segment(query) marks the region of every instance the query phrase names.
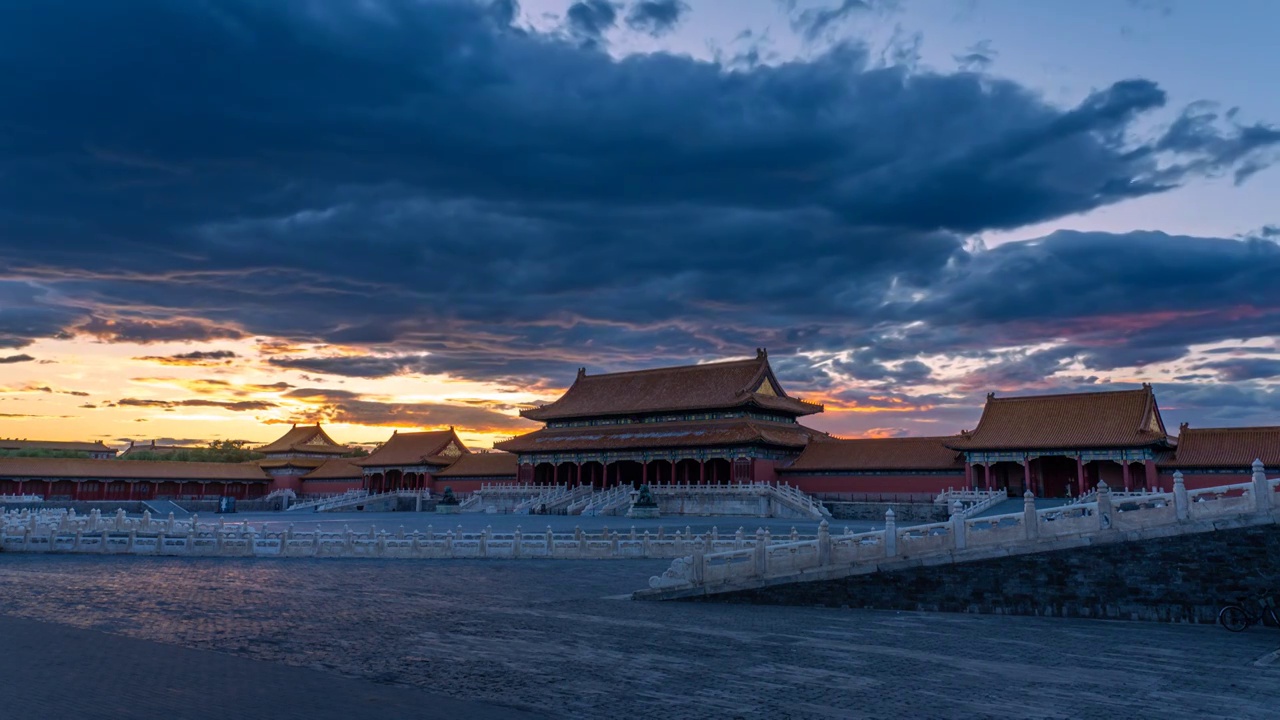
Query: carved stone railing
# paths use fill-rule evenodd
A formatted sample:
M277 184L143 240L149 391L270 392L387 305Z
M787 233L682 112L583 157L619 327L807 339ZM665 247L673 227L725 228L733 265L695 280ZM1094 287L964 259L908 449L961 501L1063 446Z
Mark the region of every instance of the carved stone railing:
M44 501L44 497L40 495L28 494L19 495L17 494L0 494L0 503L36 503Z
M948 490L937 496L934 501L935 505L943 505L951 509L957 502L961 503L962 513L965 517L973 517L1007 500L1008 496L1006 491L1002 490Z
M352 498L361 498L368 495L368 491L363 489L357 490L349 490L343 493L330 494L300 502L287 508L287 511L296 511L304 509L313 509L319 506L327 504L339 499Z
M111 517L96 519L95 528L60 529L55 526L30 527L26 523L6 524L0 532L0 547L9 552L30 552L194 556L444 558L669 559L695 553L739 551L752 546L752 538L741 529L730 535L722 535L715 529L695 536L688 527L671 533L660 527L654 531L611 531L585 532L577 527L572 532L534 531L495 532L490 528L469 532L460 526L440 532L429 526L425 532L370 528L369 532L343 531L303 530L292 524L286 529L263 532L241 523L205 523L168 520L142 529L143 521L125 518L123 524ZM782 545L810 542L815 536L800 535L793 530Z
M966 518L959 500L952 503L950 521L898 529L892 508L886 512L885 530L842 536L831 536L824 520L815 539L788 544L785 551L773 549L765 536L758 539L752 563L743 561L741 550L724 553L696 553L677 559L667 571L650 579L650 590L636 592L637 597L675 597L723 592L788 582L839 577L875 571L897 562L952 562L1065 548L1084 542L1137 539L1213 529L1215 522L1273 523L1280 519L1280 480L1267 480L1261 462L1253 463L1253 482L1187 491L1181 472L1175 474L1172 493L1129 493L1114 497L1105 483L1100 483L1096 501L1038 510L1031 492L1025 494L1022 512L981 518Z

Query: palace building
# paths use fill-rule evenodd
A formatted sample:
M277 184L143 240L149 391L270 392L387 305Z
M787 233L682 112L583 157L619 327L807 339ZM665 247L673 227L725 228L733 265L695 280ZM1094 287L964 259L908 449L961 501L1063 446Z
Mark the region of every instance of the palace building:
M271 490L287 489L299 494L304 492L302 479L332 461L341 460L343 455L351 454L352 448L341 445L328 436L319 425L299 427L295 424L289 431L273 442L254 450L266 456L255 464L272 478Z
M555 401L522 411L521 416L544 423L540 429L496 443L496 451L472 451L450 430L393 433L388 441L363 458L316 426L294 426L277 440L256 449L266 457L246 463L0 457L0 494L36 493L51 499L196 499L226 495L250 500L279 489L310 497L360 489L373 493L402 490L471 492L488 483L568 484L604 488L622 485L786 482L817 496L905 494L924 496L955 488L1003 489L1014 497L1028 490L1040 497L1078 496L1104 483L1118 491L1171 490L1174 472L1182 471L1188 489L1248 481L1254 459L1261 459L1270 473L1280 472L1280 427L1194 428L1181 424L1177 437L1168 433L1152 386L1129 390L1001 397L990 392L975 429L950 436L841 440L799 422L825 408L789 395L775 376L764 349L749 359L594 375L581 368L571 386ZM106 445L0 441L0 448L77 450L103 459L115 455Z
M731 483L775 481L777 467L795 459L814 438L825 434L797 423L800 417L822 412L824 407L789 396L774 375L764 349L759 349L753 359L594 375L580 368L572 386L558 400L520 413L524 417L546 423L542 429L494 444L496 448L518 456L520 482L588 484L598 487L647 483Z

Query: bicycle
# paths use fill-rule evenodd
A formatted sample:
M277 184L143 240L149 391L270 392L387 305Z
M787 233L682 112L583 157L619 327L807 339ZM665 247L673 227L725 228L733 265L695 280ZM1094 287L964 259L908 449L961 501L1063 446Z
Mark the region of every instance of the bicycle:
M1252 613L1241 604L1228 605L1219 610L1218 621L1226 629L1233 632L1240 632L1260 622L1265 624L1268 619L1273 626L1280 627L1280 619L1277 615L1277 604L1274 596L1265 595L1256 600L1261 610L1257 613Z

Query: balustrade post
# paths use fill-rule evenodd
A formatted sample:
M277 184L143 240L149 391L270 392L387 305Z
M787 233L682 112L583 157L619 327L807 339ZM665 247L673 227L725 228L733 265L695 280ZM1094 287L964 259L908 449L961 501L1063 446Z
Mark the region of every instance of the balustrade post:
M129 553L133 553L135 550L135 546L137 531L136 529L130 529L128 533L128 542L125 550Z
M1179 470L1174 473L1174 480L1173 491L1177 518L1180 520L1185 520L1189 518L1189 499L1185 485L1184 477L1182 472Z
M1109 485L1100 479L1097 486L1097 500L1099 531L1103 531L1111 529L1113 525L1113 508Z
M695 585L702 585L705 581L705 569L706 565L704 548L701 543L695 545L692 556L692 583Z
M764 577L767 572L767 549L765 531L759 527L756 533L754 552L754 567L755 575L759 577Z
M512 552L512 558L519 558L520 556L521 545L523 537L521 526L517 526L513 535Z
M1256 459L1252 464L1252 481L1253 485L1252 492L1254 498L1256 510L1260 513L1270 513L1272 491L1265 473L1265 467L1261 459Z
M819 566L826 566L830 564L831 560L831 553L832 549L828 523L825 519L820 522L818 529L817 540L818 562Z
M1039 520L1036 508L1034 495L1029 489L1024 492L1024 516L1023 521L1026 540L1035 540L1039 535Z
M950 514L951 526L951 532L953 540L953 546L955 550L964 550L967 546L967 525L962 503L957 499L952 505Z
M894 557L897 553L897 545L896 524L895 513L891 507L886 510L885 517L885 526L884 535L885 553L886 557Z
M481 530L478 541L479 545L479 556L483 558L488 558L488 547L491 530L490 526Z
M642 537L643 549L643 556L647 558L651 557L651 539L649 531L645 530Z

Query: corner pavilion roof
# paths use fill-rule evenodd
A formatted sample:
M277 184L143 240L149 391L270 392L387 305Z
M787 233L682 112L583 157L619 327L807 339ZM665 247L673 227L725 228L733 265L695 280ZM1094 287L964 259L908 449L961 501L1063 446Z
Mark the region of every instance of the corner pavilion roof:
M948 441L947 446L959 450L1031 450L1035 449L1139 447L1167 443L1168 438L1151 386L1144 384L1140 390L1111 391L999 398L990 393L977 427Z
M479 452L462 455L454 463L444 470L434 475L438 478L495 477L516 476L518 468L517 455L505 452Z
M788 415L799 416L822 412L823 406L790 397L783 391L770 367L765 350L758 349L756 358L750 359L595 375L589 375L581 368L573 385L556 401L542 406L522 411L520 415L534 420L545 421L560 419L735 408L753 405Z
M787 424L736 419L720 419L704 421L641 423L565 428L545 428L494 444L496 448L510 452L537 453L712 446L729 446L761 444L802 449L814 438L824 434L798 424Z
M295 426L283 436L271 443L255 449L256 452L267 454L300 453L333 454L338 455L348 453L350 449L337 443L324 432L320 425L310 426Z
M303 480L340 479L362 479L364 474L362 468L353 464L350 458L334 458L325 460L319 467L303 476Z
M1172 456L1160 462L1161 465L1176 468L1218 467L1229 468L1249 468L1255 459L1261 459L1267 467L1280 467L1280 427L1201 428L1196 430L1184 425L1180 429L1176 451Z
M454 430L449 430L403 433L395 432L389 440L368 456L353 459L353 464L363 467L380 467L422 465L426 464L447 465L452 463L462 455L469 453Z
M904 437L906 438L824 439L810 443L796 460L786 468L779 468L779 472L830 471L921 470L964 470L964 460L959 452L945 445L955 437Z

